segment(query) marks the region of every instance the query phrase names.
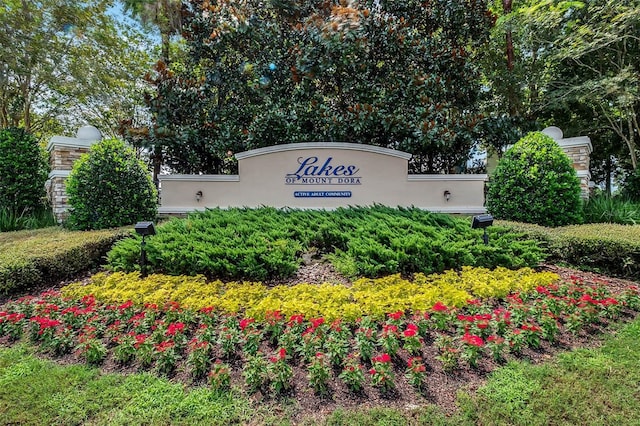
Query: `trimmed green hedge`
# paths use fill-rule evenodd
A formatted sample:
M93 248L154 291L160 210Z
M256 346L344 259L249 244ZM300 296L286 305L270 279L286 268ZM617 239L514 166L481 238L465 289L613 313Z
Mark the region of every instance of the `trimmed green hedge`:
M261 208L263 209L215 209L193 214L186 219L175 219L157 227L157 235L147 239L148 263L152 272L174 275L190 275L203 274L210 278L264 280L293 275L302 262L302 253L314 253L331 261L338 271L349 277L375 277L397 273L408 274L418 272L431 273L468 266L517 268L537 265L543 255L536 242L519 240L504 229L490 228L490 245L482 244L482 231L471 229L469 218L455 218L449 215L436 214L414 208L398 209L380 206L341 208L331 211ZM130 272L138 268L140 242L138 236L118 242L108 256L111 269Z
M56 227L51 227L38 230L23 231L0 233L0 294L8 295L22 292L51 283L72 278L83 272L99 266L103 261L107 252L117 240L125 236L128 231L121 229L85 232L69 231Z
M598 271L610 275L629 278L636 280L640 279L640 225L598 224L575 225L555 228L548 228L535 225L503 221L497 221L496 223L514 230L520 232L523 237L536 239L546 248L551 262L564 262L582 269Z

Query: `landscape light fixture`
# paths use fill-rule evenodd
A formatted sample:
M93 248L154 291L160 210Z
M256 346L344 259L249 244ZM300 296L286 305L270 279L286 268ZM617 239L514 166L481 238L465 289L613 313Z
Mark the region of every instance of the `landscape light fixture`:
M447 202L450 200L451 196L451 192L449 190L445 190L443 194L444 197Z
M142 237L140 255L140 263L141 277L144 278L147 276L146 265L146 244L145 237L155 235L156 233L154 223L150 221L145 221L136 223L135 228L136 233Z
M480 229L480 228L484 230L483 239L485 245L488 245L489 240L486 228L493 224L493 219L492 215L488 214L484 214L482 215L474 216L472 223L472 229Z
M196 201L199 202L201 201L199 200L201 200L203 196L203 192L201 191L197 191L195 195Z

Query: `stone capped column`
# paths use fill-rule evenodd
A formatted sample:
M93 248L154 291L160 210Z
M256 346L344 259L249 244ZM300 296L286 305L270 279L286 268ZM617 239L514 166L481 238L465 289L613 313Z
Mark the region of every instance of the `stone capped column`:
M582 194L582 198L586 200L589 198L589 184L591 177L589 168L590 164L590 155L593 149L589 136L574 137L570 138L564 138L562 130L557 127L553 126L545 128L542 132L555 140L571 160L580 180Z
M46 147L50 154L50 166L51 170L46 185L50 204L57 221L60 223L66 218L69 206L65 182L71 171L74 163L83 154L87 153L92 145L100 141L102 138L101 132L96 128L92 126L83 126L78 129L75 137L53 136Z

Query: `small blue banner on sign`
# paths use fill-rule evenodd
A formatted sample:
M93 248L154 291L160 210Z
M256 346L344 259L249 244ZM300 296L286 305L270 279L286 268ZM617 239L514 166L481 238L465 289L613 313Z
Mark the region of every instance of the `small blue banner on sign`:
M294 198L348 198L352 196L352 191L294 191Z

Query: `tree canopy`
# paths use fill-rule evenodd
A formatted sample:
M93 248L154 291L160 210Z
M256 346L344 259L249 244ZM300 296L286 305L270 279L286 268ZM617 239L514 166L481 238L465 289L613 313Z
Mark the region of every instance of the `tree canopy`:
M33 1L5 0L0 7L0 111L0 127L21 126L27 130L43 134L73 129L88 122L100 128L105 135L114 135L121 120L132 115L134 109L142 103L140 92L142 77L151 64L140 32L118 21L107 13L114 0L39 0Z
M152 129L132 129L129 135L140 143L163 146L165 162L176 171L217 173L224 169L226 154L280 143L314 141L335 141L365 143L408 151L415 155L410 167L417 172L455 172L465 165L473 142L473 131L480 118L476 100L480 89L479 70L472 58L476 47L486 41L492 20L484 1L424 2L412 0L333 2L277 0L267 2L252 0L240 3L193 0L183 2L182 32L188 55L183 65L159 63L155 74L147 76L157 91L147 99L156 121Z

